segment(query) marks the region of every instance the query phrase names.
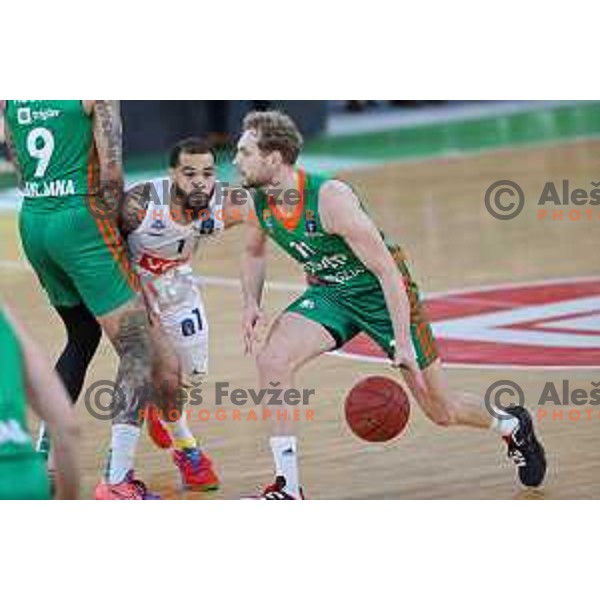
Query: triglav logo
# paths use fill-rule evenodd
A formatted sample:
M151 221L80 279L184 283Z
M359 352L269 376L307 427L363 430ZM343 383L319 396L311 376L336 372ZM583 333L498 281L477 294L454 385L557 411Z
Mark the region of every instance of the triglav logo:
M22 107L17 110L17 120L20 125L27 125L31 123L31 109L27 107Z

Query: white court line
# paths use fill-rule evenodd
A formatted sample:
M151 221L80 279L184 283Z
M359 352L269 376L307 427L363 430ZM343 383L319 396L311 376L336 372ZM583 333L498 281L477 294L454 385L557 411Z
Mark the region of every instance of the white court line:
M200 286L205 285L210 285L222 287L237 288L241 289L241 279L207 276L196 277L196 281ZM269 281L265 281L265 285L266 289L277 291L302 291L306 289L306 285L298 283Z
M484 364L447 362L443 361L443 367L451 369L490 370L539 371L556 371L575 370L579 371L600 370L600 366L590 365L525 365L503 364ZM369 356L353 353L335 350L327 354L330 356L350 360L381 364L391 366L391 361L384 357Z
M544 285L551 285L569 283L583 283L595 281L600 281L600 276L596 275L542 279L529 281L479 285L457 288L442 291L422 293L425 299L434 299L457 294L465 294L498 290L507 290L525 287L536 287ZM240 288L241 284L240 278L233 278L210 276L197 276L196 281L201 285L211 285L223 287ZM266 286L275 291L302 291L307 287L301 283L274 281L267 281ZM33 271L28 263L23 261L0 260L0 268Z
M585 276L581 277L570 277L541 280L530 282L477 286L441 292L425 293L424 298L436 298L458 293L470 293L482 291L514 289L520 287L552 284L586 282L598 280L598 276ZM546 370L550 371L567 370L598 370L599 366L553 366L533 365L529 366L497 364L444 363L444 367L456 369L503 370ZM209 276L195 278L200 285L205 285L241 289L241 279ZM384 364L391 364L387 358L365 356L335 351L327 354L339 358ZM265 285L267 289L275 291L303 291L306 286L298 283L287 282L267 281ZM33 271L25 262L0 260L0 269L25 270Z

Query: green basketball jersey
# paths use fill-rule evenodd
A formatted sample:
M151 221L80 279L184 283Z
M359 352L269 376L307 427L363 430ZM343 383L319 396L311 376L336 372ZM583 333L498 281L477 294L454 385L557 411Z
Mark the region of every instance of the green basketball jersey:
M36 204L44 204L44 199L65 199L85 196L94 192L98 170L93 133L92 117L85 112L82 101L26 100L6 101L5 117L12 137L21 176L22 191L26 201L35 200Z
M0 378L0 464L2 459L35 454L30 434L28 432L26 420L26 398L23 360L19 343L9 323L0 308L0 355L2 363L2 370Z
M315 279L325 284L338 286L340 290L355 292L370 289L379 285L378 279L357 257L342 237L326 232L323 227L319 215L319 188L331 178L307 173L301 170L297 172L302 200L297 205L297 214L287 219L277 218L277 199L269 198L265 191L257 191L254 197L256 214L259 224L266 232L285 252L302 265L310 280ZM388 245L393 253L396 247ZM278 197L281 205L283 193Z

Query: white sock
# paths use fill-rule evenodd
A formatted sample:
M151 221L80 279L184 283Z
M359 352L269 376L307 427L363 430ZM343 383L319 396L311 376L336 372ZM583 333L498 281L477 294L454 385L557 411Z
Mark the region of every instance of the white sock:
M133 469L136 449L141 430L138 426L122 424L112 425L112 435L110 453L109 459L107 467L106 479L109 484L117 484L122 482L125 478L128 472Z
M162 421L163 425L169 430L172 436L175 447L179 450L184 450L193 448L197 448L197 443L195 438L188 425L186 411L182 411L180 419L174 422L168 422Z
M503 411L496 409L496 412L500 415L505 416L505 418L501 418L495 417L492 418L492 423L490 427L492 430L498 432L501 436L506 437L512 434L519 424L519 422L517 418L511 416Z
M276 475L282 475L286 481L286 491L291 494L297 497L300 495L296 436L278 436L270 438L270 444L275 463L276 471Z

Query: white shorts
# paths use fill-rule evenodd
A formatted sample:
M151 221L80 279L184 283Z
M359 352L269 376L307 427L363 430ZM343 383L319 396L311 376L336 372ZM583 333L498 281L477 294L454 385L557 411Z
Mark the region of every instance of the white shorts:
M199 289L194 285L186 295L185 300L171 306L162 306L158 315L162 328L172 343L181 361L183 381L185 386L198 386L208 371L208 323L203 302Z

